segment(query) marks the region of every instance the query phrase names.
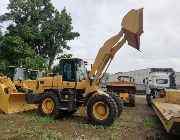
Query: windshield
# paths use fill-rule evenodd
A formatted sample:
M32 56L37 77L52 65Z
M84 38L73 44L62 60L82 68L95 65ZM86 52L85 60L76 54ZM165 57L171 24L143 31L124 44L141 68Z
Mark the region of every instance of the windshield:
M118 80L123 81L131 82L131 78L128 76L120 76L119 75Z
M15 73L13 79L15 81L19 79L24 80L25 78L25 71L24 70L20 68L16 68L15 71Z
M156 83L159 84L168 84L168 79L156 79Z
M78 64L77 62L77 72L76 73L77 77L77 81L80 82L86 78L87 76L87 69L86 69L84 61L81 60L81 62L80 60Z
M43 77L44 77L44 73L40 71L37 73L37 75L36 79Z
M30 71L29 77L30 78L28 79L35 80L37 79L38 71Z
M75 73L74 62L72 61L64 61L63 70L63 80L66 81L73 81L71 82L75 81Z

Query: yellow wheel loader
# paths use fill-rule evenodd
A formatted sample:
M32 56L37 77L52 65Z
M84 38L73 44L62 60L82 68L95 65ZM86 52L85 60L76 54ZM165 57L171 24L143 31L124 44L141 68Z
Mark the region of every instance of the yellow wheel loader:
M32 92L31 88L30 88L23 82L27 77L27 71L24 69L19 67L13 66L8 66L8 68L7 77L11 79L11 81L13 81L18 92L22 92L25 93L29 91L30 89Z
M29 70L27 77L25 80L19 80L19 82L25 85L33 91L36 90L37 80L36 82L37 79L45 76L45 73L41 71L37 70Z
M59 76L52 77L40 78L37 82L35 93L27 94L17 92L17 91L10 79L2 79L0 87L0 109L7 113L13 113L31 109L37 106L33 104L39 104L39 110L42 114L56 117L63 112L70 114L76 111L80 106L82 111L87 112L90 121L94 124L108 125L112 124L115 118L118 114L118 102L115 96L110 96L102 91L98 86L99 81L102 75L107 69L115 54L123 45L127 41L129 45L139 50L140 43L139 36L143 33L142 9L132 10L123 18L121 31L116 35L108 40L104 43L103 47L100 48L93 66L88 76L85 69L85 65L83 60L79 59L62 59L60 63L61 70Z
M107 91L108 93L112 93L111 92L115 93L120 97L124 104L127 104L131 106L131 107L135 107L135 99L136 87L134 81L135 80L131 77L127 76L119 76L117 80L115 81L109 82L108 81L106 85Z
M25 97L26 93L18 92L14 84L11 80L11 79L4 77L0 77L0 110L7 114L11 114L21 112L30 110L37 109L37 105L33 104L27 104L26 100L25 102Z
M180 135L180 90L168 89L164 89L166 90L161 90L161 98L159 98L153 99L152 104L153 108L164 126L167 132L171 134Z
M83 59L73 58L67 58L60 61L60 65L59 75L52 77L46 77L37 79L36 89L33 94L26 94L26 99L27 103L32 104L39 104L39 111L42 115L56 117L64 113L70 114L74 113L80 106L82 112L87 113L89 121L93 124L100 125L111 125L120 112L122 107L118 99L117 101L117 96L109 95L101 90L101 89L98 85L103 74L109 66L113 58L116 53L125 43L127 41L129 45L139 50L140 46L140 36L143 32L143 8L129 11L125 16L122 21L122 28L120 32L116 35L107 40L104 44L99 50L94 63L89 73L87 73Z
M33 91L31 90L35 90L36 81L34 80L29 79L25 80L26 78L25 70L21 68L17 68L14 66L9 66L9 71L8 69L7 77L0 77L0 110L7 114L11 114L30 110L37 109L37 105L33 104L27 104L26 99L25 101L26 94L30 94L28 93ZM36 72L37 74L37 71ZM7 78L8 77L10 78Z
M32 92L35 90L36 86L36 79L37 79L44 76L44 73L42 71L36 70L28 70L21 68L13 66L9 66L8 68L8 72L7 76L13 81L14 81L14 83L18 91L23 92L28 92L28 90Z

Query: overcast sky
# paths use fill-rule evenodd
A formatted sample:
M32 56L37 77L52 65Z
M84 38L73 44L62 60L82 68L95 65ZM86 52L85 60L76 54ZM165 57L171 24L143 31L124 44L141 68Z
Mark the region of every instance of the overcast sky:
M119 50L107 71L111 73L115 73L121 71L129 71L153 67L173 67L176 71L180 71L180 1L178 0L113 0L52 0L52 2L57 9L60 10L65 7L72 17L74 30L80 32L80 37L70 42L69 44L71 47L71 52L74 57L82 58L92 64L94 60L99 49L107 39L119 32L121 28L120 24L123 17L130 9L137 9L143 7L144 9L144 33L141 37L141 52L138 51L131 47L126 44ZM0 0L0 15L7 11L6 8L9 0Z

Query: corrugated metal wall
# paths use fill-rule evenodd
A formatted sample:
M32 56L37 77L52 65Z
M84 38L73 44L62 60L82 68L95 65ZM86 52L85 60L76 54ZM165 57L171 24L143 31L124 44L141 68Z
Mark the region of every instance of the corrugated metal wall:
M135 83L138 85L143 85L143 80L148 77L149 72L151 72L151 68L146 68L148 69L142 69L133 71L125 72L119 72L115 74L111 74L109 77L109 81L114 81L119 77L117 76L121 76L126 75L134 78L135 79ZM180 72L176 72L176 83L179 90L180 88Z
M176 84L178 89L180 89L180 72L176 72Z
M150 68L146 68L148 69L134 70L136 71L125 72L121 72L114 74L110 75L109 80L110 81L115 81L118 77L119 76L125 76L123 75L133 77L135 79L135 83L138 84L143 84L143 79L147 78L148 75L151 70Z

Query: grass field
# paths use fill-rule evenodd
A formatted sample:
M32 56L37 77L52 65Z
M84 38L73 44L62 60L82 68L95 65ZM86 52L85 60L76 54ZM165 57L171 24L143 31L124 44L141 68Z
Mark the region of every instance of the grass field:
M83 115L78 111L72 116L68 116L54 120L52 118L40 116L36 111L27 112L23 113L10 115L6 115L0 112L0 139L2 140L6 139L19 140L62 140L117 140L150 140L167 140L172 139L166 132L160 121L154 112L150 107L146 106L145 99L143 96L137 96L136 99L136 107L124 107L123 113L121 115L114 123L112 126L108 127L98 126L94 126L88 123Z

